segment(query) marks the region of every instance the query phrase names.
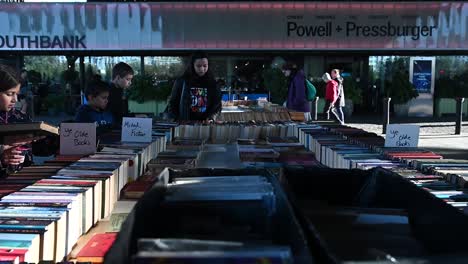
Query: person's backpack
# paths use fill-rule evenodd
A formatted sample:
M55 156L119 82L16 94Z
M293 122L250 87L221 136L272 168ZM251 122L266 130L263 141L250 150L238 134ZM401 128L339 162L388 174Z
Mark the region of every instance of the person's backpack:
M316 89L315 87L309 80L305 79L306 95L307 101L313 101L315 99L316 95Z

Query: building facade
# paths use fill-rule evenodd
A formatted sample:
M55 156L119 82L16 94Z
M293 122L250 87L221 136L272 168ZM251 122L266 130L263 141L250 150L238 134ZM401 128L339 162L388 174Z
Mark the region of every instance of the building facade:
M420 96L413 101L416 115L433 115L437 77L460 76L465 71L455 67L459 61L465 61L468 54L468 2L364 2L349 1L345 2L327 1L305 2L268 1L252 2L171 2L81 3L4 3L0 9L0 20L4 26L0 31L0 56L55 56L59 55L82 59L82 63L91 63L111 57L132 56L143 66L158 57L186 57L192 50L203 49L212 53L215 74L229 86L237 85L253 91L269 88L261 86L262 70L275 64L290 60L296 61L313 81L332 68L340 68L359 90L362 100L356 105L359 110L372 112L379 108L379 98L384 96L385 80L391 78L385 63L400 58L404 58L410 80L415 81ZM162 61L177 63L182 60L176 58L167 58ZM429 65L420 70L422 64Z

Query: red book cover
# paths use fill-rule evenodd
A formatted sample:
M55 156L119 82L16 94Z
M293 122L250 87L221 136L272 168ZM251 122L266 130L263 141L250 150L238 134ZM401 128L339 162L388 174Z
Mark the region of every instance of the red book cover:
M47 179L44 179L37 181L35 185L64 185L83 186L92 186L96 185L96 182L92 181L85 181L61 180L57 179L53 180Z
M103 233L101 234L97 234L93 236L79 252L76 257L78 261L83 262L102 263L105 254L110 248L116 239L117 233Z
M78 160L83 157L85 156L83 155L57 155L55 158L55 160Z
M152 182L146 181L139 181L135 182L127 183L123 188L121 192L121 197L125 199L131 199L140 198L153 184Z
M61 179L58 177L69 177L71 181L72 180L76 178L77 179L83 179L81 178L87 179L85 178L94 179L106 179L111 177L112 176L114 175L110 174L87 174L83 175L77 174L70 174L66 175L66 174L64 175L57 175L51 176L55 179Z
M132 192L139 191L144 191L152 185L153 183L145 181L137 181L135 182L127 183L123 189L124 190L128 192L134 191Z
M25 184L6 184L2 183L1 185L0 183L0 190L18 190L23 188L29 185Z
M158 176L158 174L164 169L162 168L158 168L158 172L156 172L156 169L152 169L153 172L155 172L155 174L149 174L143 175L138 178L137 182L147 182L153 183L157 180Z
M72 163L76 161L68 161L52 160L47 160L49 161L44 161L44 164L54 166L63 166L63 167L67 166Z
M0 256L3 257L8 257L10 256L15 257L19 257L19 262L24 261L25 253L26 255L27 251L26 249L22 249L4 248L0 248Z
M31 167L26 167L22 168L22 171L42 172L47 171L47 172L54 171L58 171L64 167L62 166L29 166Z
M438 155L432 152L388 152L387 154L389 155L400 156L402 155L407 156L429 156Z

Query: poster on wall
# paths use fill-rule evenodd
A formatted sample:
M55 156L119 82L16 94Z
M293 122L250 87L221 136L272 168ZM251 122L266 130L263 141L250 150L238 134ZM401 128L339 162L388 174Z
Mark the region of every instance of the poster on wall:
M415 88L418 92L419 93L431 93L432 88L432 77L433 73L432 66L432 60L425 60L415 59L412 61L413 73L412 78L412 82Z
M408 116L429 117L433 116L433 105L434 107L433 98L434 91L435 73L435 57L410 57L410 81L418 92L419 96L409 102L409 109Z

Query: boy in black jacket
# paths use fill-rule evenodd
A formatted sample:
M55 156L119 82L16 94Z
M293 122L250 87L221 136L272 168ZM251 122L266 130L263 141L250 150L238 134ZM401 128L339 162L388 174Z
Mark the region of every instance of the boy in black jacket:
M115 124L121 124L123 116L128 116L128 100L125 94L125 90L129 88L134 75L134 71L131 66L123 62L120 62L113 67L112 72L112 79L108 101L108 105L107 109L113 114Z

